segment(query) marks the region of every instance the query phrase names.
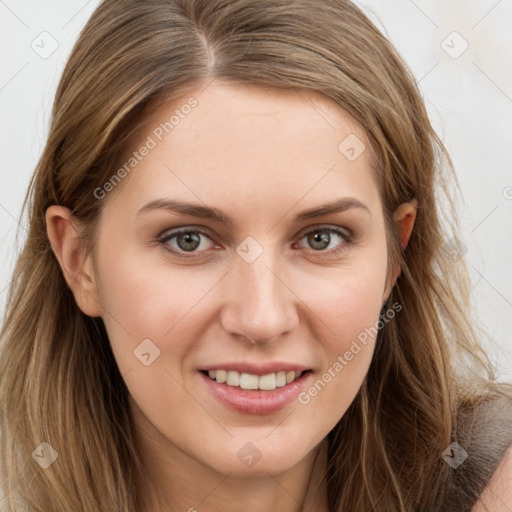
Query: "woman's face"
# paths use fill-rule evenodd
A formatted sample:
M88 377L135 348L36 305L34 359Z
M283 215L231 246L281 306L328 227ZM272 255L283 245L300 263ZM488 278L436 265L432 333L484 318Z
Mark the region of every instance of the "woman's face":
M117 362L131 396L137 425L163 453L175 454L224 473L253 474L278 473L294 466L319 444L345 413L360 388L371 362L379 313L387 294L387 250L382 207L370 163L370 146L363 130L346 112L316 93L266 90L216 81L159 110L139 131L133 154L128 155L121 185L104 187L95 194L104 202L92 264L97 312L104 320ZM216 370L214 381L207 370Z

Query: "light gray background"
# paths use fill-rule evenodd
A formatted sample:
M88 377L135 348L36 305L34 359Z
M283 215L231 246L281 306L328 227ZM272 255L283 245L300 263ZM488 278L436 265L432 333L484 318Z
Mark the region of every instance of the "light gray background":
M452 156L460 182L465 203L460 211L463 229L461 241L468 248L465 256L472 279L473 299L489 338L483 341L498 369L500 380L512 381L512 278L510 270L512 259L512 67L512 0L363 0L358 2L395 45L413 71L419 83L433 124ZM25 235L25 222L21 221L20 244L15 244L15 233L18 226L21 206L31 174L40 155L47 135L52 99L69 52L81 29L98 4L98 0L66 0L41 2L24 0L0 0L0 177L0 314L3 318L6 290L15 260Z

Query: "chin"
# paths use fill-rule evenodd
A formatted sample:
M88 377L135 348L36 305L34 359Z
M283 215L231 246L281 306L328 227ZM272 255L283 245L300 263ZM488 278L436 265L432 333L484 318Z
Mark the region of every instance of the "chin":
M250 436L242 439L238 437L231 440L230 445L220 452L212 453L205 462L216 471L225 474L231 474L231 476L268 476L268 474L277 475L285 472L297 465L307 454L306 446L303 442L297 445L286 443L280 439L278 446L267 438L262 438L250 442Z

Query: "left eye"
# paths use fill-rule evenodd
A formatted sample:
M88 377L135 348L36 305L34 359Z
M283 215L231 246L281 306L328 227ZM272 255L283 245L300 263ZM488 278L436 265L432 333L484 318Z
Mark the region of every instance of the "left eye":
M307 243L313 248L314 252L320 252L331 253L340 251L352 241L349 233L339 228L327 226L313 229L303 234L300 240L307 239ZM202 252L205 248L201 238L205 238L210 241L213 246L216 246L207 233L197 229L182 229L165 235L158 240L168 251L177 254L182 255L186 253ZM336 244L335 247L330 247L332 241L332 235L336 235L340 239L340 243ZM175 239L176 246L169 243Z
M311 230L304 234L302 238L307 238L307 242L316 250L313 252L325 252L329 253L333 252L337 252L343 249L346 245L351 243L351 237L347 232L339 228L332 227L326 226L328 227L321 227ZM341 239L342 243L338 244L333 248L332 247L326 251L325 250L330 244L333 234Z

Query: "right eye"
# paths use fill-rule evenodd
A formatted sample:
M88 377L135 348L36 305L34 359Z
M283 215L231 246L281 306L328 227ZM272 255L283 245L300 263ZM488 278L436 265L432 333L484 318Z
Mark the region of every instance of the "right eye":
M185 257L195 257L193 253L200 252L205 252L204 243L202 238L208 239L215 246L214 242L210 238L207 233L196 228L192 229L188 228L185 229L181 228L179 229L165 232L158 240L159 243L163 245L164 249L176 255ZM170 241L174 241L175 245L171 245ZM191 252L190 256L186 254ZM201 248L203 250L196 250Z

